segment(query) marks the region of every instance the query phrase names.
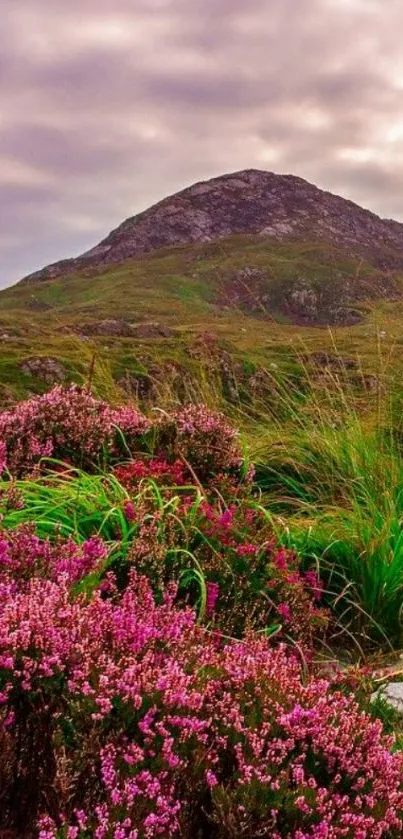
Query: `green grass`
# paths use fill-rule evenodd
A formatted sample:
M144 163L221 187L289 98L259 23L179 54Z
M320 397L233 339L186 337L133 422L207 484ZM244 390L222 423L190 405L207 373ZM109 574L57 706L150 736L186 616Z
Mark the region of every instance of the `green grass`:
M401 399L403 324L403 300L389 302L379 298L377 282L385 279L380 272L321 245L273 242L257 237L233 237L227 241L167 249L104 271L20 285L1 293L0 332L9 336L0 343L0 401L48 389L40 379L21 373L20 362L28 356L49 356L62 360L68 379L89 382L100 396L114 402L131 397L120 384L124 375L149 387L140 400L143 409L169 408L185 401L201 401L224 411L240 429L251 458L257 463L257 482L264 502L276 522L279 537L320 567L336 617L360 643L402 644L403 562L403 485ZM26 485L26 511L9 513L8 526L31 515L43 535L58 522L63 531L81 539L91 532L101 532L110 541L120 522L123 489L111 478L81 476L65 485ZM326 305L336 302L352 279L361 284L363 323L329 329L292 323L285 307L286 296L296 278L306 277ZM132 323L158 322L174 330L169 337L144 339L109 336L84 340L77 334L84 323L110 318L128 318ZM242 302L224 301L223 293L239 269L258 268L264 274L268 301L265 311L248 312ZM213 334L213 350L200 350L199 335ZM51 307L45 313L30 308L33 299ZM328 354L333 363L326 366L317 354Z
M288 421L255 436L251 455L257 464L257 481L267 508L275 515L278 538L305 558L307 564L316 563L325 584L327 601L342 626L350 631L360 646L370 643L403 646L403 464L397 396L387 392L385 380L379 391L367 397L364 406L349 386L348 381L339 379L336 388L311 393L298 405L291 394Z
M127 372L134 373L139 364L153 373L161 371L160 381L166 382L166 364L177 364L181 372L198 384L205 360L194 361L193 350L200 334L213 333L219 351L225 354L225 364L232 366L236 381L250 394L249 378L240 371L245 361L261 370L277 364L283 374L292 375L299 364L296 357L304 350L308 355L320 351L332 352L335 342L342 357L360 357L363 372L376 373L379 356L376 337L381 333L385 356L403 339L403 305L400 301L386 302L379 296L378 283L387 280L378 269L320 245L308 243L281 243L260 237L240 236L217 242L166 249L103 271L89 271L82 275L19 284L0 293L0 333L9 337L0 340L0 384L18 398L44 389L44 383L34 376L21 376L20 364L25 357L45 355L58 359L65 365L68 378L85 378L94 352L101 366L108 363L117 381ZM287 296L298 278L306 279L317 292L323 307L339 304L347 288L360 282L360 305L364 311L364 321L354 326L335 326L331 335L324 327L301 325L288 309ZM117 336L97 337L84 341L76 335L86 323L110 318L126 318L133 323L158 322L174 331L168 338L126 338ZM244 301L231 297L230 289L237 272L251 267L260 271L262 278L259 292L265 300L251 313L255 291L252 283ZM396 352L390 369L399 376L403 370L403 365ZM48 305L48 311L34 310L32 304ZM394 283L401 284L400 275L395 275ZM172 375L171 389L175 387Z

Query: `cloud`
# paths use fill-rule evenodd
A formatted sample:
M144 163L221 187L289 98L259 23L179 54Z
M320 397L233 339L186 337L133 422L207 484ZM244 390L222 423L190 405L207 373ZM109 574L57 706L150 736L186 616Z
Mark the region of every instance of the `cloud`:
M402 0L248 0L129 0L3 0L0 39L0 184L1 206L0 250L1 260L0 284L5 285L51 261L78 253L94 244L122 220L192 182L242 168L257 167L295 173L385 215L403 219L403 178L399 173L403 147L403 56L400 43L403 15Z

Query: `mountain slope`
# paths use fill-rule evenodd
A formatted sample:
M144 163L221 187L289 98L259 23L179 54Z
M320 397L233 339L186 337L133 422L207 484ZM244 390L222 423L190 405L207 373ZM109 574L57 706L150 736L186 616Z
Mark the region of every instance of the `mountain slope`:
M48 267L0 293L0 403L48 388L52 382L87 379L95 358L130 392L161 405L168 398L196 398L201 382L214 383L227 401L242 399L249 408L256 396L267 395L272 408L273 377L289 375L304 379L306 365L313 370L315 380L327 384L328 373L339 369L335 344L356 387L375 382L379 363L379 339L386 352L403 344L403 225L378 219L371 213L296 178L251 170L197 184L125 222L87 255ZM403 360L395 353L392 367L401 375Z
M237 234L258 234L279 240L292 239L308 241L324 241L355 256L365 257L380 268L403 268L403 224L383 219L351 202L322 190L300 178L251 169L226 175L196 184L160 202L149 209L125 221L96 246L77 258L64 260L47 267L29 276L28 280L55 277L91 268L117 264L135 256L168 246L207 242Z

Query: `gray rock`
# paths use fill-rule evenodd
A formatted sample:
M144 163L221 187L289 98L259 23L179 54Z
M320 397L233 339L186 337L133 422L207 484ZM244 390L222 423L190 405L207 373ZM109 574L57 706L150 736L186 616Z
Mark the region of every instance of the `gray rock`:
M82 334L86 336L132 337L134 333L132 325L128 322L122 319L107 319L99 321L93 321L79 326L79 329Z
M56 359L44 356L42 357L33 357L25 359L20 365L20 368L24 374L34 376L49 385L60 383L66 380L66 371L62 364Z
M141 339L166 338L172 337L175 333L171 328L165 325L157 323L146 323L142 324L139 324L133 327L132 334L133 337Z
M25 280L47 279L121 263L132 257L162 248L195 243L206 243L237 234L261 235L280 240L293 239L315 242L325 242L355 257L367 259L380 269L403 268L403 224L390 220L385 220L349 201L322 190L298 177L250 169L215 178L192 186L163 200L142 213L127 219L96 246L74 259L67 259L49 266L29 276ZM388 276L384 284L388 294L400 295Z
M371 701L375 701L380 696L386 701L389 706L399 713L403 714L403 682L391 682L371 695Z

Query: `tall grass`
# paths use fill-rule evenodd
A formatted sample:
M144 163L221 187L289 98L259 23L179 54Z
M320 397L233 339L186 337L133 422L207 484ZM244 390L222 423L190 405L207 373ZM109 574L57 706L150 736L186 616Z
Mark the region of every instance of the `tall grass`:
M252 455L257 465L257 482L267 507L275 516L279 539L318 566L327 591L327 598L342 624L361 639L399 646L403 644L403 461L401 441L400 394L392 387L387 375L378 375L377 388L364 396L354 387L340 364L338 374L329 374L327 387L316 388L313 380L310 397L292 416L293 399L290 408L290 419L284 427L277 426L255 438Z
M50 473L43 478L19 480L13 483L14 488L20 497L22 504L18 509L8 509L3 513L2 526L10 530L22 524L34 522L37 533L40 538L52 537L57 533L64 537L72 537L78 541L82 541L94 535L100 535L107 541L113 541L119 529L124 532L127 524L123 511L123 504L128 498L127 492L112 473L89 474L81 470L65 466L63 472ZM8 482L0 482L0 490L6 491L9 486ZM59 462L49 461L49 465L62 466Z
M279 539L299 552L308 563L317 565L325 584L327 600L337 616L338 625L354 635L360 645L365 641L403 646L403 457L400 385L389 374L389 355L379 357L376 374L370 386L357 358L353 374L334 346L334 363L323 369L308 362L309 352L302 344L295 356L295 371L286 375L271 368L265 371L267 390L246 403L244 393L234 391L228 403L218 373L210 373L200 365L197 376L183 382L181 400L206 403L212 408L224 410L241 430L250 459L256 463L256 487L267 510L273 517ZM24 509L7 511L3 524L9 528L34 519L39 535L46 536L56 531L82 540L97 532L123 554L133 536L133 526L128 523L122 509L128 494L112 475L88 475L78 472L72 480L49 475L44 481L23 482ZM112 372L108 364L96 358L89 364L88 379L98 392L117 398ZM157 404L163 410L178 404L179 397L168 380L162 383ZM198 574L195 563L190 563L194 581ZM187 534L183 533L183 546L187 545Z

